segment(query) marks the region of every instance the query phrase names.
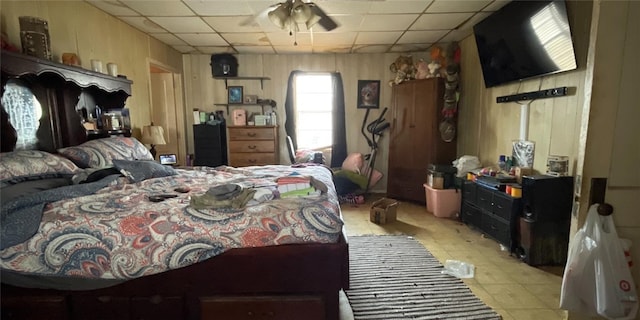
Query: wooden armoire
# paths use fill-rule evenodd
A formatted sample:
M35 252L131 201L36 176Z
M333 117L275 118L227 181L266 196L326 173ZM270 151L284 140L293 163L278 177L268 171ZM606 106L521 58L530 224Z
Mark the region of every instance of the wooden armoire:
M426 181L429 164L451 164L456 157L456 140L445 142L441 137L439 129L440 124L444 119L442 112L445 86L443 78L431 78L429 79L411 80L393 86L391 112L392 116L390 132L389 149L387 196L391 198L413 201L421 203L426 203L425 190L423 185Z

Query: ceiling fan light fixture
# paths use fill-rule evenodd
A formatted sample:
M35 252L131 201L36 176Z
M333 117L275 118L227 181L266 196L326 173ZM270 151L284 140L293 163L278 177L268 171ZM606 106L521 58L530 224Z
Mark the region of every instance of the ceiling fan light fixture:
M277 26L281 29L286 29L284 28L288 26L288 20L290 17L290 12L285 4L281 4L273 10L269 12L268 11L268 16L271 21Z
M311 17L305 22L307 29L310 29L315 25L322 19L321 17L317 15L312 13Z

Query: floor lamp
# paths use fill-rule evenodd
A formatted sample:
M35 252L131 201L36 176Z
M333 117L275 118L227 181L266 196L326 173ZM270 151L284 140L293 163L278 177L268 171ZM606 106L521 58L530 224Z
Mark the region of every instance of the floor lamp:
M162 145L166 144L164 137L164 131L162 127L154 125L151 122L151 125L145 126L143 127L142 134L141 142L145 144L151 145L150 152L153 157L155 161L156 155L155 145Z

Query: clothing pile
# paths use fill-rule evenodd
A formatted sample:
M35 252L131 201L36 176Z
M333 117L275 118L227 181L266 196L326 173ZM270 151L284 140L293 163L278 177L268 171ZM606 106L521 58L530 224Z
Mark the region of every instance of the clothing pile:
M304 176L294 173L288 176L281 177L276 180L281 198L310 197L319 196L323 192L327 192L327 188L325 184L317 180L310 176Z

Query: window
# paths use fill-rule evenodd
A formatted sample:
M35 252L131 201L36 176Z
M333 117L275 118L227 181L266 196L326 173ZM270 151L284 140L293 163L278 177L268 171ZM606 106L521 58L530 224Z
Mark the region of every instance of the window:
M334 97L331 74L305 74L296 76L295 81L295 98L294 103L296 122L296 134L298 149L319 149L332 146L332 106Z

